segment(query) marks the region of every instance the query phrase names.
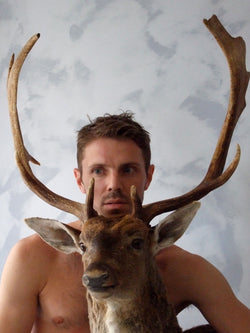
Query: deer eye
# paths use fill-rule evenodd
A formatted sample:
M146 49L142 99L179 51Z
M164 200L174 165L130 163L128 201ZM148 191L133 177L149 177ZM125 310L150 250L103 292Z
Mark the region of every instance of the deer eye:
M87 249L83 242L80 242L79 245L80 248L83 253L85 253Z
M137 238L139 239L134 239L131 244L133 248L138 250L142 249L143 243L143 239L141 239Z

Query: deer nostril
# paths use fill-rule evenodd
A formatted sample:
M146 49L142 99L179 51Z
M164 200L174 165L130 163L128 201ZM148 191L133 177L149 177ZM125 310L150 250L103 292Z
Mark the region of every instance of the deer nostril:
M91 287L93 288L102 287L105 283L109 277L109 274L106 272L98 276L92 277L86 274L84 274L82 279L83 283L86 287Z
M88 286L89 282L89 277L88 276L84 274L82 278L82 281L85 286Z

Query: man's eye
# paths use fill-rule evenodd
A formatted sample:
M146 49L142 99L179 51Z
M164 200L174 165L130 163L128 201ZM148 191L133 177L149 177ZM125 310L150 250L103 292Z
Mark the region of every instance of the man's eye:
M128 167L124 167L123 172L124 170L124 173L128 174L132 174L134 172L134 168L132 167L126 166Z
M104 173L102 168L94 168L92 171L93 174L98 175L102 175Z

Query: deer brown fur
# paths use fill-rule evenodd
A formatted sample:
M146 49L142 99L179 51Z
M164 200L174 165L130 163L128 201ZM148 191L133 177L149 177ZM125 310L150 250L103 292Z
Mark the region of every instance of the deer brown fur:
M155 257L161 249L171 246L186 230L200 206L200 202L194 202L184 207L180 208L168 216L155 227L151 227L146 224L134 214L109 218L101 216L88 216L86 221L82 225L81 231L76 230L69 226L54 220L48 220L37 218L26 219L26 223L40 235L48 244L65 253L77 252L81 254L84 268L83 283L87 289L87 298L90 327L92 333L178 333L182 331L178 324L173 305L168 302L167 293L156 263ZM211 327L206 325L189 332L215 332ZM132 188L131 201L136 200L138 206L138 197L134 197L134 189ZM94 182L92 182L90 191L93 195ZM87 202L91 204L93 200L87 198ZM86 209L90 212L94 210ZM141 211L137 209L137 214Z
M81 238L86 245L88 250L83 255L83 260L85 271L83 278L83 283L88 288L88 293L87 297L91 327L92 332L180 332L174 312L173 307L167 302L165 286L160 278L154 257L151 251L154 243L152 230L148 229L142 221L127 216L122 219L117 219L110 221L106 218L101 220L93 219L88 221L82 228Z
M121 217L108 218L101 216L89 217L82 225L81 232L54 220L46 220L35 218L27 219L26 223L39 234L49 244L55 248L66 253L79 252L82 256L84 268L84 274L82 280L87 289L87 296L90 327L92 333L132 333L136 332L140 333L165 332L173 333L182 332L177 321L173 306L167 301L167 293L156 264L155 257L160 250L171 245L184 233L200 206L197 201L177 210L162 221L155 227L150 227L141 220L132 214Z

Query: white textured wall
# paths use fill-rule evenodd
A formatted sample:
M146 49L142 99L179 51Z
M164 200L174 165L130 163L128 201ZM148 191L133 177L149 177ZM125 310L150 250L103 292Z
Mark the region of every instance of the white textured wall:
M21 73L18 103L22 127L26 144L31 153L40 161L42 166L34 168L35 173L49 187L60 194L79 201L85 201L75 186L72 169L76 166L75 155L75 143L76 131L87 122L87 115L93 118L106 112L115 114L121 110L132 110L136 115L136 119L150 131L152 138L153 161L156 165L156 173L145 200L149 202L178 195L190 189L200 181L205 173L226 111L229 91L229 76L226 61L215 41L202 23L202 19L216 13L230 33L243 36L248 46L247 64L250 69L250 0L212 0L208 1L164 0L70 0L42 0L0 0L0 145L1 149L0 178L0 223L2 231L0 235L0 268L1 270L11 247L19 239L31 233L22 220L26 217L37 216L55 218L70 222L74 218L46 205L25 187L15 165L6 101L6 81L8 62L12 52L18 52L31 35L40 32L41 37L29 57ZM250 278L249 206L250 188L249 170L250 152L249 140L250 120L250 110L248 105L233 136L231 158L237 142L242 146L241 162L233 178L221 188L202 200L201 210L189 229L177 244L190 251L202 255L215 265L227 278L236 294L246 305L250 306L249 282ZM180 316L181 323L185 328L203 320L196 311L189 310ZM250 106L250 92L246 99Z

